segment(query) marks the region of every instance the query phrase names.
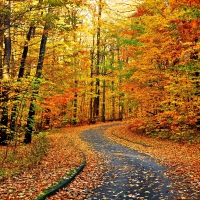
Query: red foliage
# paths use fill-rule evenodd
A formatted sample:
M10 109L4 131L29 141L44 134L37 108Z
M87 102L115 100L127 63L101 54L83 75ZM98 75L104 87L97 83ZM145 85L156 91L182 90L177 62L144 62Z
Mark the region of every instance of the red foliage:
M149 10L141 6L139 6L136 13L135 13L130 17L140 17L141 16L149 13Z
M192 41L190 42L194 41L194 40L199 33L200 21L200 20L196 19L192 20L188 20L182 19L184 20L177 19L179 20L172 20L171 23L176 25L178 30L179 36L180 36L182 41ZM173 35L173 32L172 33Z

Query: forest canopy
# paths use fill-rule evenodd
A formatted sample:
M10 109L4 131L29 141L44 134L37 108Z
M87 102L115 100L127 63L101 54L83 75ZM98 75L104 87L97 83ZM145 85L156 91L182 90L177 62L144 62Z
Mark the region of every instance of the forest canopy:
M136 132L163 138L168 138L176 140L192 139L199 135L200 123L200 62L199 54L200 44L199 38L200 32L200 0L194 0L149 0L143 1L129 0L126 4L122 1L100 0L44 0L10 1L2 0L0 4L0 120L0 143L4 144L16 137L24 137L24 143L31 143L32 133L36 131L40 131L51 128L71 125L119 120L129 120L131 130Z

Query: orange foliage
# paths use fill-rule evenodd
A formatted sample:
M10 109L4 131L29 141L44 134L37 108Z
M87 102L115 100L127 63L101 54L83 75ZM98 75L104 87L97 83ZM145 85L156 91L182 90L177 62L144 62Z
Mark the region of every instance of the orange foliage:
M132 96L132 103L136 106L132 108L134 119L130 128L136 131L141 129L148 134L155 132L159 135L164 130L166 134L164 137L175 139L187 137L195 135L198 131L199 106L193 106L198 105L199 99L196 91L198 90L197 82L193 81L199 78L194 76L195 72L195 68L190 65L199 66L198 58L199 52L199 40L198 35L200 35L200 22L198 18L188 19L188 15L191 14L195 6L197 6L198 1L169 1L170 8L165 7L157 7L156 15L146 15L155 11L156 6L154 1L148 1L149 4L143 4L138 7L137 13L133 14L133 22L137 23L140 30L147 29L143 34L131 36L131 32L125 32L134 39L138 39L145 45L134 47L124 47L123 54L130 58L135 58L126 65L130 69L135 69L130 80L124 84L124 89L128 94ZM185 13L181 13L184 6L188 8ZM175 14L166 15L169 10ZM175 12L173 7L176 3L177 6ZM191 9L187 4L192 5ZM180 12L182 16L178 14Z
M131 17L139 17L146 14L149 14L149 10L143 7L143 6L138 6L137 11L137 12L132 15ZM152 14L152 13L151 12L151 14Z

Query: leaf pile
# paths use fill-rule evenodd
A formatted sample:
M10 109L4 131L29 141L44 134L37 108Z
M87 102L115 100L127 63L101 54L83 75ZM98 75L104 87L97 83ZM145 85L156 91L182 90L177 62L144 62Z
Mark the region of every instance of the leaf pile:
M164 140L153 138L148 137L140 134L136 134L130 131L127 125L121 126L109 129L106 134L113 139L122 144L128 146L146 154L154 158L159 162L169 167L168 175L173 181L176 188L179 193L184 190L191 194L191 199L193 197L200 196L200 148L200 144L192 144L188 143L184 144L180 143L176 143L168 140Z

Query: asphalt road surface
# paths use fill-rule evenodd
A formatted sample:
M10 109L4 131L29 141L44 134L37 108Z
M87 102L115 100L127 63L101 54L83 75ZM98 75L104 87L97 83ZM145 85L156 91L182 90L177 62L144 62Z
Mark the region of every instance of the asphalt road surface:
M98 151L102 152L106 156L108 156L110 165L109 167L111 170L105 174L105 179L104 184L99 187L93 192L88 200L97 199L108 199L112 200L117 199L121 200L126 199L146 199L151 200L170 199L174 199L176 195L173 188L169 178L165 176L166 172L166 167L159 164L153 159L147 155L134 150L115 142L102 134L105 130L114 125L108 125L106 126L98 127L85 131L82 136L82 139L92 144L94 148Z

